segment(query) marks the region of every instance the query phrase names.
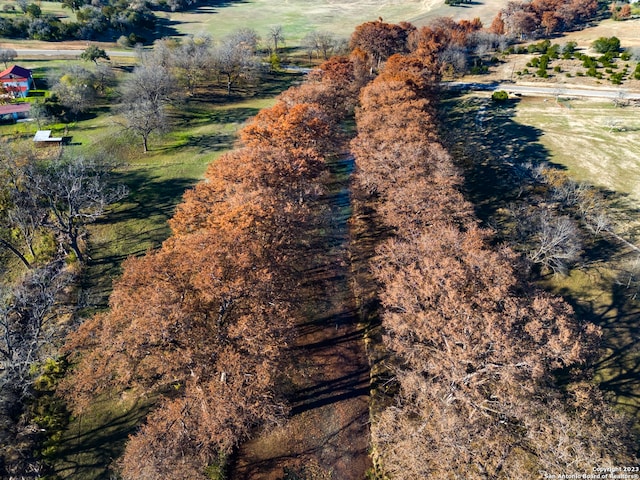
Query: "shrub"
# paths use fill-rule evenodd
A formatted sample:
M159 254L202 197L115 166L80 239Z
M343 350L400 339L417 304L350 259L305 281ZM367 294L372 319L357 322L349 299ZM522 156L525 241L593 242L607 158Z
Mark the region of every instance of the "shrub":
M620 41L617 37L613 36L614 37L601 37L593 42L593 47L597 52L602 54L610 52L617 55L620 50Z
M492 93L492 100L498 102L503 102L507 101L509 97L507 92L503 90L499 90Z

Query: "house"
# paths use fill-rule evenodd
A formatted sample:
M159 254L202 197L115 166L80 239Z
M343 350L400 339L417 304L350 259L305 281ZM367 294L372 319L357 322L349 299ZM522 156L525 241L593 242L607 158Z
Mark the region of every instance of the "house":
M36 147L41 147L57 145L62 145L63 141L63 137L51 137L51 130L38 130L35 135L33 139L34 143Z
M28 118L31 107L31 103L17 103L19 104L0 105L0 120L12 120L16 121L20 119Z
M14 65L0 73L0 85L9 93L14 97L26 97L30 89L34 84L31 70L15 65Z

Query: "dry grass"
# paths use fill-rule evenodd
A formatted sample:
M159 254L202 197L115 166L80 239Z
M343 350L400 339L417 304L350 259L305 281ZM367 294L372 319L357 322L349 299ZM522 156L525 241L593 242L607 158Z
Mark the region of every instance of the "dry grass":
M209 33L217 39L241 27L251 27L264 37L272 26L282 25L288 46L297 45L306 33L315 30L329 31L340 37L348 38L356 25L382 17L387 22L407 21L419 26L438 16L447 16L470 19L478 17L488 25L500 9L506 5L507 0L490 0L464 7L453 7L445 5L443 0L386 0L382 1L370 0L341 1L323 0L312 2L301 0L292 0L285 2L275 2L268 0L255 0L251 2L229 2L222 7L208 5L200 7L193 11L167 14L167 17L179 32L185 34Z
M535 127L543 131L539 141L550 153L550 161L561 165L566 168L571 176L577 180L588 182L611 191L628 195L636 202L640 202L640 123L640 106L617 107L611 102L588 100L571 100L558 103L554 100L531 97L525 97L518 105L516 112L516 121L524 125Z

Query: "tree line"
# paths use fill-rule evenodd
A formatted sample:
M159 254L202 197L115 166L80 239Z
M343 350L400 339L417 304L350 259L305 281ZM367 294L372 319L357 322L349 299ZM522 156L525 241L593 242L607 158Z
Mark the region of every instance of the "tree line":
M388 366L400 389L388 407L374 413L372 428L373 455L380 478L518 478L556 472L576 473L591 472L594 465L617 465L634 460L634 440L630 420L612 409L592 380L591 362L597 357L600 328L577 318L568 303L536 288L525 277L530 264L506 246L495 248L491 232L480 227L471 206L460 193L462 176L436 137L434 55L440 47L423 44L419 48L404 47L405 54L390 56L377 78L362 90L356 121L358 135L351 143L356 162L356 183L381 230L391 232L389 239L380 242L370 266L378 282L385 344L391 357Z
M308 235L321 227L326 215L314 208L314 199L323 194L323 178L326 157L338 154L342 136L337 125L349 106L322 102L326 98L333 98L353 76L348 59L331 60L308 83L284 93L274 107L261 111L241 132L241 145L209 166L205 181L188 191L170 223L174 234L159 250L125 262L122 278L114 285L109 311L87 320L69 339L65 349L75 367L72 375L64 379L60 390L78 415L100 394L126 392L135 396L156 395L160 398L138 433L130 439L118 467L124 479L207 478L207 473L222 468L227 454L257 426L277 423L289 409L278 388L279 374L296 319L301 316L298 286L303 279Z

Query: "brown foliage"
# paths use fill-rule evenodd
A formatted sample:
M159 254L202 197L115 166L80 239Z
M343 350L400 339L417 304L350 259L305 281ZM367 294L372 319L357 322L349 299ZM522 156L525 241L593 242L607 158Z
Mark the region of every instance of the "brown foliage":
M204 478L204 467L229 451L256 426L276 421L287 411L276 390L276 376L291 331L292 321L299 313L296 291L301 277L298 269L304 266L308 232L319 228L323 212L313 208L312 200L323 192L324 157L337 153L341 138L335 126L345 111L333 113L322 102L336 87L335 82L349 77L349 60L328 64L326 77L283 95L277 105L260 113L241 133L245 146L223 156L208 168L206 181L187 192L171 223L174 234L161 249L125 263L123 277L114 285L109 311L86 321L69 339L65 348L77 366L60 390L77 411L88 407L97 394L127 391L134 395L161 394L165 399L147 419L145 426L130 440L120 466L126 479Z
M449 156L437 142L431 101L422 97L424 90L415 86L411 68L397 68L412 63L391 57L386 64L391 68L363 90L357 118L358 137L352 141L359 187L371 193L370 203L383 223L394 228L395 236L380 244L371 265L380 287L385 344L395 358L390 367L401 388L394 405L382 411L372 425L374 449L381 473L395 479L436 478L519 478L538 476L540 470L575 473L591 471L592 466L629 462L632 443L625 422L607 406L598 390L574 380L589 376L583 369L595 353L600 333L594 325L578 321L568 303L529 286L517 272L527 268L510 249L492 249L490 233L478 228L470 206L458 191L461 180ZM558 388L557 371L565 371L569 379L563 389ZM579 413L591 401L594 409L592 416Z
M411 25L406 23L398 24L389 24L382 21L376 21L372 22L367 22L356 27L350 41L350 47L352 50L359 49L367 53L371 59L371 68L376 69L380 67L382 62L395 53L403 53L407 51L407 39L409 34L416 28Z
M495 33L513 35L523 38L540 30L541 26L544 30L544 35L549 35L555 32L565 31L591 19L597 11L597 1L593 0L534 0L530 2L510 1L506 7L498 13L489 30Z

